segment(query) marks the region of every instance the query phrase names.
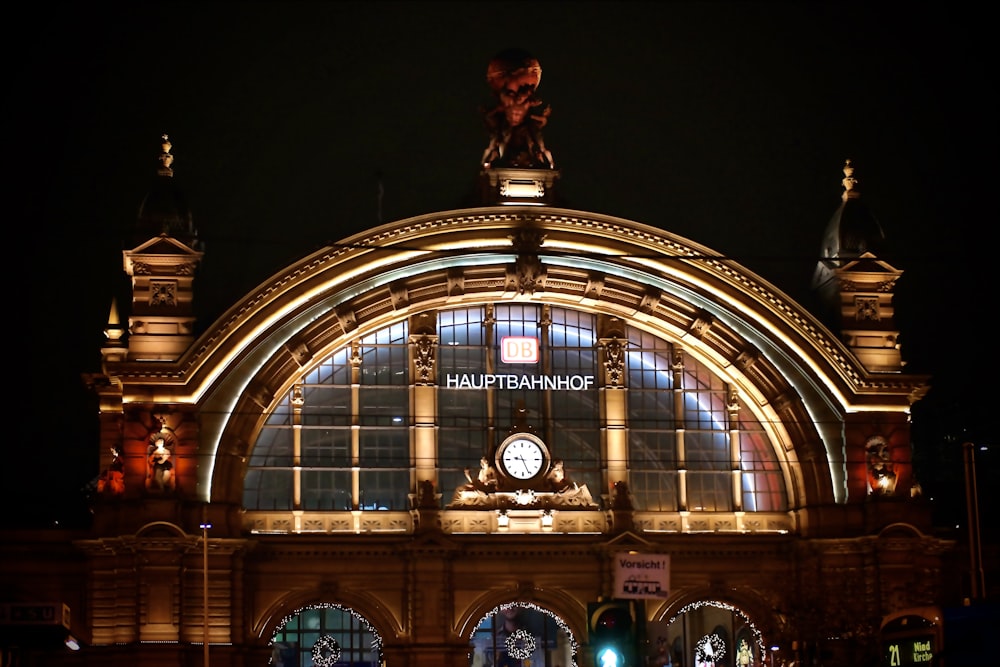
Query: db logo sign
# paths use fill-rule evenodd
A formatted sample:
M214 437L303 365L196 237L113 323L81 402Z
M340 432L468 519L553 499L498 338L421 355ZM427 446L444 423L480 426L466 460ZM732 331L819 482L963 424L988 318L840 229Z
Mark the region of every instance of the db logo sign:
M519 336L509 336L501 338L501 361L505 363L534 363L538 362L538 342L536 338Z

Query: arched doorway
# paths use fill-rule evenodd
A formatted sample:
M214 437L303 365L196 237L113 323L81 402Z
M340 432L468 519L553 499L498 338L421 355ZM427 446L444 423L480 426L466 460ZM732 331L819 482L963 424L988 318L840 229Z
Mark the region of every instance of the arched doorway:
M529 602L513 602L499 605L486 614L479 622L470 636L470 667L520 667L529 663L532 667L577 667L577 642L566 623L550 611Z
M305 606L288 615L278 624L270 643L272 650L270 662L271 667L378 667L382 664L382 638L367 620L353 609L332 603L322 603Z
M702 600L685 605L668 619L647 623L646 640L648 649L647 664L651 667L758 667L765 664L766 652L761 632L744 612L731 604L716 600Z

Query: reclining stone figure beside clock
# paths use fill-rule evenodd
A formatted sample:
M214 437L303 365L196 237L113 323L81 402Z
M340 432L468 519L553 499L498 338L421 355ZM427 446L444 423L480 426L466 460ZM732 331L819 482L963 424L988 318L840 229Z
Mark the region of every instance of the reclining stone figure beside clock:
M593 499L586 484L580 485L568 478L565 472L564 462L560 459L555 459L551 469L546 477L546 482L553 493L566 504L577 505L595 505Z
M580 485L568 478L562 459L555 459L546 475L534 483L502 479L485 455L480 461L480 470L474 479L469 468L464 469L467 482L457 488L449 507L492 507L541 505L558 507L567 506L592 508L597 507L586 485Z
M471 489L487 493L496 490L498 485L498 480L495 468L491 465L486 457L482 457L480 461L480 469L476 479L477 480L473 480L469 468L464 469L465 475L469 483L465 485Z

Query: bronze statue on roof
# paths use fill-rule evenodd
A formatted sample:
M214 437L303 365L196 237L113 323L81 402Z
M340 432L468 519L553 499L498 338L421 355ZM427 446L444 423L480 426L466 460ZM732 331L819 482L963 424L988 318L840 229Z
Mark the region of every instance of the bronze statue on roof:
M496 105L484 111L484 118L490 140L481 160L484 167L523 168L535 168L554 169L554 161L544 142L542 133L552 109L535 95L543 72L539 61L526 51L519 49L506 49L498 54L490 61L487 72L487 81L496 99Z

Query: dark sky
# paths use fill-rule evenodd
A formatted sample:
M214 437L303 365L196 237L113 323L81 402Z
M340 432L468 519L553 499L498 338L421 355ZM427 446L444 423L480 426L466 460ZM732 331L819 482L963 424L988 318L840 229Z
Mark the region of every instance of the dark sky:
M175 179L186 194L207 253L196 288L202 327L275 270L323 245L378 223L376 174L383 174L382 222L463 206L487 138L478 108L491 100L484 76L491 56L508 47L526 48L544 68L538 95L553 108L544 136L561 172L560 192L572 208L614 215L660 227L735 258L797 299L805 299L824 228L839 203L843 162L853 159L864 199L880 220L891 242L887 259L906 272L896 292L904 355L913 371L935 375L935 388L915 411L915 444L934 467L946 439L996 438L985 426L990 399L983 376L996 362L985 358L997 280L984 269L993 256L995 209L997 134L996 76L987 68L986 13L965 3L369 2L36 4L16 30L26 46L8 58L8 174L15 171L13 200L26 205L12 224L34 253L33 280L25 288L33 323L7 332L32 379L32 418L24 423L4 488L17 494L19 511L47 520L80 506L79 488L97 472L96 407L81 386L80 373L99 371L102 332L113 294L125 295L120 252L155 170L161 132L173 141ZM954 491L954 476L924 482L933 490Z

